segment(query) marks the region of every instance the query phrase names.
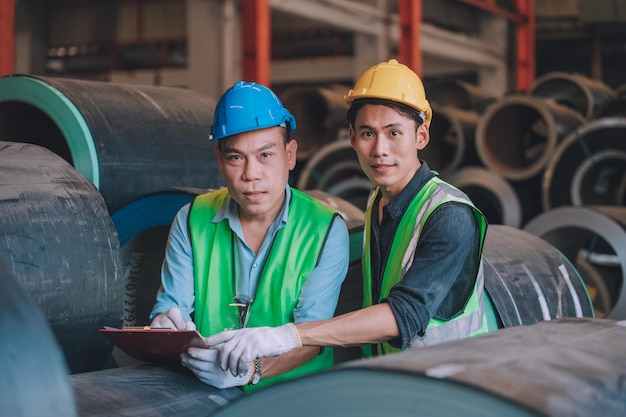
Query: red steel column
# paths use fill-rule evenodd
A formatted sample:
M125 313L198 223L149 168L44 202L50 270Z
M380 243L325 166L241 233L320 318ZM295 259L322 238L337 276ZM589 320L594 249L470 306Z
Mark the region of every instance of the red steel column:
M535 77L536 58L535 45L535 26L536 18L535 13L534 0L515 0L516 12L518 16L517 31L517 90L523 92L528 90L531 86Z
M243 48L242 72L244 81L253 81L264 85L270 87L270 61L271 57L270 52L271 48L270 41L271 21L269 0L243 0L241 3L241 17Z
M400 36L399 43L398 60L402 63L406 65L421 76L422 70L422 53L420 43L420 36L422 16L422 0L399 0L398 7L398 12L400 19Z
M8 75L15 72L15 37L14 33L15 5L15 0L0 0L0 76Z

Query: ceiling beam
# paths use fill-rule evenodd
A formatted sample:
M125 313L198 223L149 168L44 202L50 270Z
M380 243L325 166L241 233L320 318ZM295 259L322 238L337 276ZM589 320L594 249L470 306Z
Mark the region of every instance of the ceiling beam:
M314 20L345 30L377 36L384 36L386 31L384 19L376 7L348 0L327 0L323 2L307 0L269 0L271 7L286 12ZM451 60L453 62L467 63L477 67L498 68L506 58L506 52L487 41L442 29L428 23L421 23L420 28L420 36L419 41L422 54L422 63L430 55ZM398 16L391 16L389 32L389 40L397 45L400 40L400 26Z

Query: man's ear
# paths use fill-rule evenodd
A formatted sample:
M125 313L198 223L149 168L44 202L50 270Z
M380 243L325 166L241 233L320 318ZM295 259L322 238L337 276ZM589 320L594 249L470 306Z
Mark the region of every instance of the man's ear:
M295 139L291 139L286 145L286 150L288 158L288 163L289 169L290 171L294 169L296 164L297 154L297 146L298 148L297 142Z
M351 124L349 127L349 136L350 142L353 148L354 148L355 143L356 139L356 133Z
M429 132L429 131L425 124L422 124L418 127L417 132L417 136L416 149L419 151L423 150L428 144L430 139Z

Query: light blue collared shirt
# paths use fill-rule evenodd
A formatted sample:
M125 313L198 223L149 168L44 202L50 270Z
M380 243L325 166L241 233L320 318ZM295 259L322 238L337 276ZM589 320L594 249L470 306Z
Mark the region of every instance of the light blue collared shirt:
M304 283L294 314L294 323L317 320L321 320L333 317L342 283L347 273L349 261L349 237L345 223L338 215L334 221L324 247L319 263ZM194 308L194 280L192 250L187 225L190 205L187 204L179 210L171 227L161 272L161 287L157 295L157 301L150 316L151 320L157 314L167 311L170 307L178 307L189 321ZM254 299L257 284L275 234L287 223L291 189L287 185L285 202L278 216L271 225L257 254L246 244L238 213L237 203L229 196L212 220L213 222L228 221L231 229L236 236L237 270L243 272L238 275L236 289L238 298L243 301Z

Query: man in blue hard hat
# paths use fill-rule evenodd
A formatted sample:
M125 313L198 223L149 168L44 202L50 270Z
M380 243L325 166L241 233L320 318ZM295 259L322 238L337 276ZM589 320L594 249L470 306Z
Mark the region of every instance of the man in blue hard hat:
M297 144L289 135L296 127L295 119L271 90L257 83L239 81L225 92L217 103L210 139L217 141L216 152L219 170L225 179L226 188L200 195L178 212L171 228L162 269L162 283L151 315L153 328L197 329L205 338L226 329L282 325L330 318L334 314L341 286L347 272L349 259L349 239L346 225L339 215L301 191L290 188L288 182L289 172L295 167ZM181 356L181 362L202 381L218 388L241 386L247 391L282 380L318 371L333 366L333 351L316 347L301 347L279 357L254 360L246 372L238 376L221 369L218 360L218 351L213 349L191 348Z

